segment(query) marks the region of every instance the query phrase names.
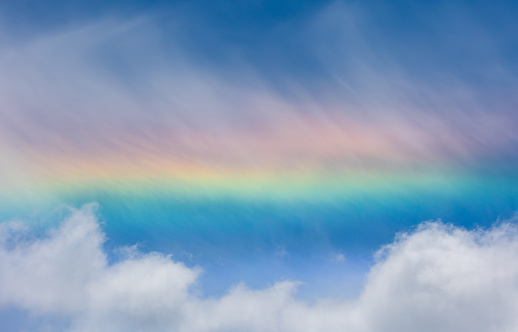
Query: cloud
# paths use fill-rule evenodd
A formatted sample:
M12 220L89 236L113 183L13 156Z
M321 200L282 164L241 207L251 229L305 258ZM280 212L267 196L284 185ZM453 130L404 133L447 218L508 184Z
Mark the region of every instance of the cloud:
M333 263L334 262L341 263L345 261L345 255L342 253L337 253L339 254L335 254L332 258Z
M351 300L321 299L310 304L296 297L298 281L281 281L265 289L251 290L243 284L236 285L221 297L203 297L196 292L196 281L202 269L188 267L160 253L140 253L135 250L120 250L121 259L109 265L102 245L106 238L95 216L95 205L89 204L75 211L61 224L44 235L37 235L29 223L9 222L0 224L0 304L3 309L19 309L27 313L28 319L43 318L46 324L54 318L66 323L66 331L342 331L374 332L379 331L516 331L518 323L515 313L518 309L518 228L511 222L502 223L488 230L467 230L436 222L423 223L413 232L399 235L393 243L382 248L377 255L377 260L368 275L364 290L358 298Z
M500 68L486 84L507 87L496 97L453 70L451 64L441 66L435 57L441 58L450 44L438 43L423 49L436 56L410 66L407 55L417 48L409 40L401 40L402 47L384 45L380 40L391 40L381 32L386 30L369 10L343 5L337 2L303 18L279 26L255 43L231 43L226 34L200 19L187 19L181 15L102 19L35 33L21 40L14 37L0 52L0 137L9 151L17 151L17 158L7 158L14 164L0 167L7 175L2 182L19 177L19 164L28 173L43 174L46 179L104 174L111 176L123 174L172 172L176 174L192 168L255 170L368 170L439 167L465 162L472 166L489 156L515 155L517 136L515 77L506 62L500 64L498 55L489 56L469 67L469 73L496 66ZM445 27L447 32L437 32L439 41L459 32ZM201 22L204 33L197 37L192 22ZM426 65L433 78L416 69ZM207 52L216 44L222 52Z
M396 242L386 247L382 252L386 257L372 268L361 302L366 321L370 321L373 330L398 331L511 331L518 327L515 315L509 314L517 309L518 264L514 264L518 250L518 237L516 225L504 224L487 231L480 230L468 231L439 223L424 223L414 233L402 235Z

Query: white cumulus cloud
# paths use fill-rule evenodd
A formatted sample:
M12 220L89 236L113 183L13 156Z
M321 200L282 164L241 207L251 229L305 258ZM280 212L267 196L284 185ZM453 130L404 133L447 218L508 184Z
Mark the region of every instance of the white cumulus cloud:
M283 281L264 289L253 290L240 283L221 297L202 297L193 290L201 269L188 267L160 253L138 253L133 250L115 263L109 265L103 247L105 236L95 216L95 205L86 205L72 213L61 225L44 235L37 235L28 223L8 222L0 224L0 309L13 308L26 312L28 317L59 318L59 330L76 331L298 331L402 332L407 331L495 331L502 332L518 330L518 228L510 221L486 230L467 230L436 222L423 223L412 233L399 235L393 243L382 248L366 280L365 288L358 298L351 300L322 299L311 304L296 298L298 281Z

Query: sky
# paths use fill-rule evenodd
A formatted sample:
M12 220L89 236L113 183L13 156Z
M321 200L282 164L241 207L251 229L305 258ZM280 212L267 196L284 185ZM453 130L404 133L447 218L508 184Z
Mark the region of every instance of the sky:
M517 331L518 242L516 217L518 202L518 5L510 1L138 1L45 1L0 1L0 329L12 331L433 331Z

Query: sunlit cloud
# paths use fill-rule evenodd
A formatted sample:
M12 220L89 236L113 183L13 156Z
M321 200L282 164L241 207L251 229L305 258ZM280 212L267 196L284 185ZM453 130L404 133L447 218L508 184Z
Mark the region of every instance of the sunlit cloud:
M197 291L197 281L202 267L189 267L171 257L156 252L140 253L134 248L121 250L128 255L109 265L103 246L106 237L95 215L95 205L90 204L72 212L65 221L42 237L36 236L30 224L22 222L3 223L0 232L0 302L3 306L23 309L31 317L58 317L67 321L69 331L120 331L135 330L158 331L373 331L467 331L512 331L518 327L516 316L518 267L514 259L518 253L518 231L513 221L501 222L490 229L469 231L439 222L424 222L412 232L398 235L395 241L380 250L366 280L363 292L356 299L340 300L340 296L308 302L297 298L298 281L280 281L267 288L251 289L243 284L236 285L221 297L205 297Z

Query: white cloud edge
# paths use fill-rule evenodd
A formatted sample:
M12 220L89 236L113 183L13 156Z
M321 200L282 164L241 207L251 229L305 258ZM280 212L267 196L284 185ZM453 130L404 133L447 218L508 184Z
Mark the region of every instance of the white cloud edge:
M36 317L59 317L68 322L68 331L361 331L518 331L516 314L518 307L518 229L513 221L502 222L490 229L467 230L438 222L424 222L413 232L399 235L394 242L382 248L378 260L369 272L365 288L358 298L347 301L323 299L310 304L296 298L298 281L283 281L265 289L253 290L240 283L222 296L206 298L196 295L192 290L201 271L200 267L190 268L160 253L136 253L136 248L121 251L121 260L110 265L103 250L105 236L95 215L95 203L73 211L67 219L43 238L30 236L30 225L19 222L0 223L0 307L21 309Z

